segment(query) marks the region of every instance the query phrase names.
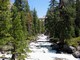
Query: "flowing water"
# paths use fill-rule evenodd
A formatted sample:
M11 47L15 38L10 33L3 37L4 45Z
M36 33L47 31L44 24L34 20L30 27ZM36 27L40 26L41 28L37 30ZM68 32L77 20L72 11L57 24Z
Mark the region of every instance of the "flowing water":
M27 54L30 56L25 60L80 60L75 58L74 59L73 55L69 54L63 54L65 53L58 54L57 55L56 50L52 50L51 44L53 44L47 41L50 41L46 38L48 37L43 34L41 34L40 36L39 34L37 41L35 42L31 42L29 46L29 48L32 52Z

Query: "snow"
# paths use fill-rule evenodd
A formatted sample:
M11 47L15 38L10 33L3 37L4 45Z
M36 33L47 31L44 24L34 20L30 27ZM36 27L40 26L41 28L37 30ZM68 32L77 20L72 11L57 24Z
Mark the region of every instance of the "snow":
M5 59L6 60L11 60L9 58L13 57L12 56L12 54L6 54L8 53L2 54L0 52L0 57L4 57ZM2 60L2 58L0 58L0 60Z
M7 60L11 60L9 59L4 59ZM1 57L0 60L2 60Z
M5 54L7 53L3 54L0 53L0 57L12 58L11 57L13 56L10 54Z
M50 41L46 38L48 37L43 34L42 34L37 37L40 39L36 40L39 42L40 41L46 42L44 41Z
M32 57L30 58L41 60L52 60L56 58L59 58L69 60L78 60L71 55L65 54L55 54L51 53L53 54L49 53L43 53L37 52L35 53L28 54Z

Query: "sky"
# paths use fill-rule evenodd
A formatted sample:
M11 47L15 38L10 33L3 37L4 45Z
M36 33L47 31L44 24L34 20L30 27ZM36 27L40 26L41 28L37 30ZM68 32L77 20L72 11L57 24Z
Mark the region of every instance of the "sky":
M28 0L29 5L31 10L33 10L35 8L37 12L38 17L40 18L46 15L47 10L49 6L49 1L51 0Z
M49 1L51 0L28 0L29 6L30 6L30 10L33 10L35 8L37 12L38 17L40 18L44 16L45 16L49 6ZM14 0L11 0L11 2L14 2Z

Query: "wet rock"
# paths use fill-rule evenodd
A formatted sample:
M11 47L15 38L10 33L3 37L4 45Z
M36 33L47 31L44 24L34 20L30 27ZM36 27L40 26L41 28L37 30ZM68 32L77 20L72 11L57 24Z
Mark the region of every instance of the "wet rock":
M73 53L73 56L77 58L80 58L80 52L78 51L77 51Z
M70 54L74 52L72 50L68 45L64 45L63 48L63 52L69 53Z
M76 48L73 46L69 46L73 53L76 52Z
M59 44L58 46L55 42L52 46L51 44L52 49L57 50L59 49Z
M80 46L77 46L77 51L80 51Z

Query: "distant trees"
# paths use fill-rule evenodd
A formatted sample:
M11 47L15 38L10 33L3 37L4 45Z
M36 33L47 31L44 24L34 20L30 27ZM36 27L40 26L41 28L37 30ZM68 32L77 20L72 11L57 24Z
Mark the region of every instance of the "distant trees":
M33 35L39 34L40 33L44 33L45 28L44 27L44 21L39 19L37 15L37 13L35 9L32 11L33 21Z
M39 25L38 30L40 34L41 34L45 33L45 29L44 22L44 18L40 18L38 21L39 24L37 25Z
M37 16L36 10L34 9L32 13L33 17L33 26L34 30L33 28L34 34L34 35L38 33L36 32L38 32L36 28L37 28L38 17Z

